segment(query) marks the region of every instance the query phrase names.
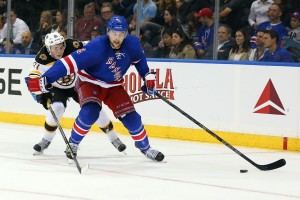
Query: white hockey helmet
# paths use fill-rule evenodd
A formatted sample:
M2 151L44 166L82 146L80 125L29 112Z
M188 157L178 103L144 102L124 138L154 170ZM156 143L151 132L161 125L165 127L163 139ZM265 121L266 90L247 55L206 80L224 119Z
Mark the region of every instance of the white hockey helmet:
M50 48L51 46L59 44L64 43L64 47L65 45L65 40L63 36L60 33L56 32L52 32L54 33L50 33L45 36L45 45L49 53L50 53Z

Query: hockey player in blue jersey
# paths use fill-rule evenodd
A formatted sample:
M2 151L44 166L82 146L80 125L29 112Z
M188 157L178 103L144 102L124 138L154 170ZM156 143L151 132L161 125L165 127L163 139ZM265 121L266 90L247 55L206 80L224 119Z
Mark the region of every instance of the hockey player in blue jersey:
M67 99L72 98L78 103L78 96L74 89L75 83L78 77L76 73L72 73L56 81L51 85L53 86L49 91L50 93L41 94L36 96L37 102L41 103L46 110L46 119L44 125L44 135L41 141L33 147L36 152L33 154L38 154L43 152L49 146L56 134L56 129L58 128L53 117L51 113L48 109L47 101L51 98L51 105L54 112L57 118L60 119L63 115L67 106ZM74 51L80 49L84 46L84 43L73 39L65 39L60 33L54 32L46 35L45 40L45 46L43 46L35 57L35 61L32 68L29 73L29 77L34 78L40 77L49 69L50 69L55 61L63 57L68 55ZM121 142L114 130L113 125L104 110L101 110L100 116L96 123L99 127L106 135L110 141L117 150L121 152L126 149L126 145Z
M47 85L52 83L62 77L71 73L78 72L79 78L77 81L75 88L78 94L81 107L79 114L75 121L70 138L70 144L73 151L77 154L78 145L98 118L101 107L103 101L112 111L115 117L119 119L128 130L135 143L135 145L146 157L155 161L161 161L165 158L163 154L150 146L147 134L140 116L136 111L134 106L129 96L122 85L123 77L132 63L136 68L140 76L144 79L146 88L145 92L149 95L154 95L156 78L154 73L150 73L147 63L146 57L141 48L138 38L131 35L127 35L128 25L124 17L120 16L113 16L108 23L107 30L107 35L99 37L91 41L84 47L59 60L40 78L30 78L28 82L29 88L32 93L47 93ZM67 157L72 158L67 147L66 152Z

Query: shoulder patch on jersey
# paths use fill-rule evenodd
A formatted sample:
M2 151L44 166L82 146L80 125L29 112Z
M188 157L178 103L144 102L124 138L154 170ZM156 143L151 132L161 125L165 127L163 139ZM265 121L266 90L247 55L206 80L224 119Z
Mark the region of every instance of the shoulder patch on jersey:
M86 48L81 48L83 49L79 49L76 51L78 55L79 54L80 54L86 50Z
M78 49L80 45L78 41L73 41L73 47L77 49Z
M45 54L40 54L39 57L41 60L47 60L47 55Z

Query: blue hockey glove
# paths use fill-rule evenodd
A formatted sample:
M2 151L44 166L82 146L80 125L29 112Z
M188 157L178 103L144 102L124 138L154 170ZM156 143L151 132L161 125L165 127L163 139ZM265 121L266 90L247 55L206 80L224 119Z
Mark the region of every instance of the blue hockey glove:
M156 73L154 72L150 72L146 74L145 77L145 83L143 87L144 87L144 90L142 89L144 92L150 96L155 95L155 89Z

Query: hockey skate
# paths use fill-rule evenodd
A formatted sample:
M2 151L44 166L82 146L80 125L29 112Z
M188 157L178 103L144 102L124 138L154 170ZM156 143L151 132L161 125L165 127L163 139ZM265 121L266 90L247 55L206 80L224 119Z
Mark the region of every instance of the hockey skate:
M118 138L117 138L111 142L114 147L120 152L122 152L126 155L127 155L126 150L125 152L126 146L123 142L120 142L122 141Z
M33 148L35 151L33 154L33 155L37 155L42 154L45 149L47 149L51 142L48 141L43 138L38 144L35 144Z
M79 145L78 144L70 143L70 148L72 149L73 155L73 156L72 155L72 154L69 148L67 147L65 151L67 158L72 159L74 158L72 157L74 156L75 158L77 155L77 151L79 147Z
M146 157L154 161L160 162L164 160L164 154L163 154L157 150L154 149L150 147L149 149L143 152L142 150L142 152Z

